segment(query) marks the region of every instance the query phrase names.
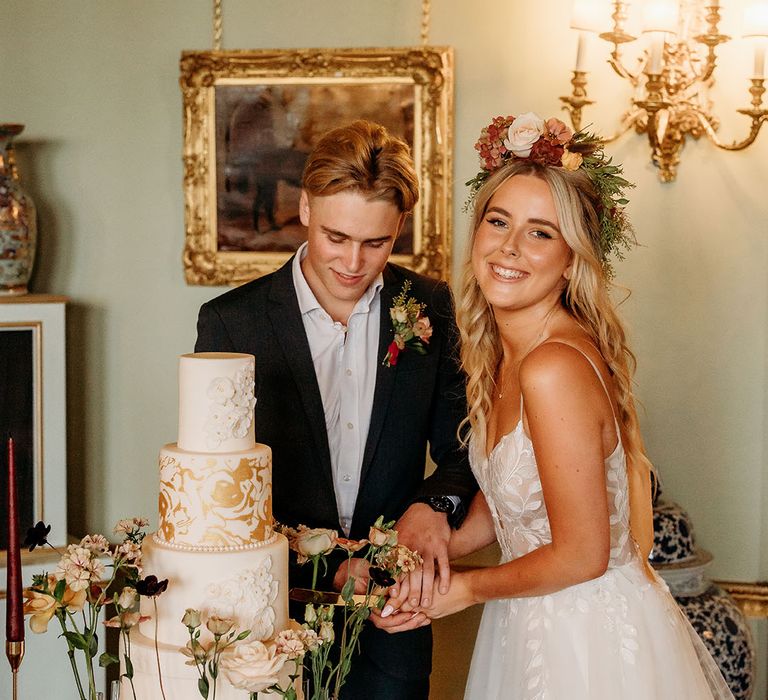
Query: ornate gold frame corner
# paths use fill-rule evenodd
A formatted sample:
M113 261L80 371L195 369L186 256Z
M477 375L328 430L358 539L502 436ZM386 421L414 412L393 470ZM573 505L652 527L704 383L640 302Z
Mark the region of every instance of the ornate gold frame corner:
M291 255L283 252L222 251L218 249L216 196L215 87L219 84L293 83L348 84L387 81L412 84L414 91L414 114L413 154L420 180L421 196L414 213L414 239L412 255L393 255L391 260L424 274L448 280L450 275L453 148L453 48L424 46L396 48L264 50L230 51L184 51L180 61L180 83L183 99L183 143L185 229L186 233L183 261L186 281L191 285L238 285L277 269Z

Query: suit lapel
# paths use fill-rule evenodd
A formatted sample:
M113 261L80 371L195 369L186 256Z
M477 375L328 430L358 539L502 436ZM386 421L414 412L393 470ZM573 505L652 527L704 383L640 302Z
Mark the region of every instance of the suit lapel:
M388 265L383 272L383 278L384 284L380 293L380 324L378 349L376 358L377 370L372 409L368 433L361 470L360 483L361 488L369 470L380 438L394 386L397 373L397 365L388 367L383 363L389 345L394 338L390 317L390 311L394 297L401 291L397 288L398 280Z
M294 378L315 443L322 467L323 474L332 493L334 493L332 471L324 410L309 345L298 304L292 276L292 258L275 273L267 312L289 368Z

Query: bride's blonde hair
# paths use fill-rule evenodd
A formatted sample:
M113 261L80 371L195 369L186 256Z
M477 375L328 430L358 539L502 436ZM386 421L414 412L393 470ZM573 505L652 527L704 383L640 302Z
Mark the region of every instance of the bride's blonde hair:
M599 350L614 378L621 436L629 467L645 477L654 470L643 447L632 389L636 360L627 343L625 329L609 293L610 286L600 252L600 201L589 177L582 169L571 171L561 167L552 167L514 158L490 175L475 195L470 235L465 254L457 316L461 337L461 361L467 376L468 415L461 427L462 442L466 444L472 434L484 451L487 437L485 430L502 355L501 344L494 316L474 276L471 260L475 236L493 194L510 178L520 175L537 177L548 184L552 193L561 233L573 253L572 272L559 300L564 309L583 327Z

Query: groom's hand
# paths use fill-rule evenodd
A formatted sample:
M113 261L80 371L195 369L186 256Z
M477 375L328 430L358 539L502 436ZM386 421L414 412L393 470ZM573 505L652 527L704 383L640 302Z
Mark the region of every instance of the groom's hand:
M413 609L420 607L427 608L431 605L435 580L435 567L438 572L440 592L447 592L450 584L450 570L448 554L448 545L451 533L446 514L434 511L429 505L422 503L413 503L395 525L398 535L398 542L419 553L423 559L423 567L410 574L408 582L408 606ZM399 609L405 601L405 596L395 585L392 597L395 609Z
M354 594L362 594L366 593L369 576L369 564L365 559L354 557L353 558L343 561L337 570L333 582L333 589L340 592L351 576L355 579L355 583Z

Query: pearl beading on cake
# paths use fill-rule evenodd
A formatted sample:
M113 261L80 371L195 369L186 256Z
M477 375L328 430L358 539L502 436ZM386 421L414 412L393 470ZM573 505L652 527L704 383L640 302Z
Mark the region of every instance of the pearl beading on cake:
M277 540L278 533L273 532L271 536L264 540L240 545L220 545L216 546L204 545L188 545L169 542L160 538L157 532L152 535L153 541L159 545L173 549L182 551L199 552L230 552L252 550L256 550L271 544Z

